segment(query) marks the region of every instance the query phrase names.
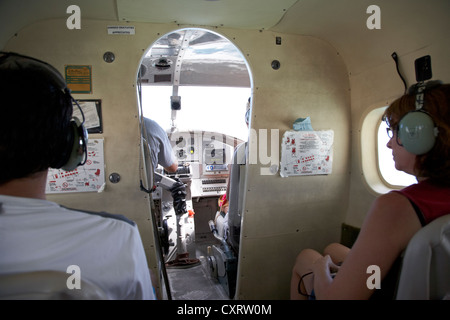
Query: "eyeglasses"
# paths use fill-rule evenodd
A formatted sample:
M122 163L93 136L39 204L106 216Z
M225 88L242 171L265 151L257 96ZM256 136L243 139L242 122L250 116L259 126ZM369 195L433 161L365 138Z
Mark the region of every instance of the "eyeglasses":
M398 129L394 128L389 127L387 128L386 129L387 134L390 139L394 136L394 132L398 131L396 130Z
M394 136L394 132L396 135L396 141L399 146L403 146L403 145L400 141L398 134L398 130L399 130L398 126L393 127L395 128L390 127L386 128L387 134L390 139L392 139Z

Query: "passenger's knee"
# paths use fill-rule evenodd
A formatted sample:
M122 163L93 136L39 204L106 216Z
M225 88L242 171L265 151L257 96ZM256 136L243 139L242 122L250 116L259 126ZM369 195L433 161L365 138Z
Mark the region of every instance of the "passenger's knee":
M349 248L339 243L330 243L324 250L324 255L329 255L335 264L341 263L344 261L347 255L350 250Z
M322 256L320 253L315 250L311 249L304 249L297 255L296 259L294 269L297 267L303 268L306 266L310 267L309 266L319 258Z
M338 243L331 243L325 247L324 251L324 255L332 255L336 250L340 250L340 248L342 245Z
M297 256L296 261L303 259L305 257L307 257L315 254L317 251L308 248L306 249L301 250L299 254Z

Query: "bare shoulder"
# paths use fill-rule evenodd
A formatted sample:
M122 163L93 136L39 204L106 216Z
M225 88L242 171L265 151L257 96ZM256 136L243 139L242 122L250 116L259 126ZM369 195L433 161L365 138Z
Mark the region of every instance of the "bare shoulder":
M399 193L392 192L380 196L376 199L368 213L367 217L362 229L363 229L372 237L383 238L393 246L397 246L397 250L403 250L411 238L421 227L420 222L408 198Z
M390 192L379 196L374 202L372 208L377 208L389 210L396 210L407 211L412 208L412 207L408 199L403 195L397 192Z

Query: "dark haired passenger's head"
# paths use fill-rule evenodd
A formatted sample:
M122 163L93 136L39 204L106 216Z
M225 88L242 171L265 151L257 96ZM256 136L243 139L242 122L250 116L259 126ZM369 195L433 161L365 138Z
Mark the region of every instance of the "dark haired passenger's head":
M26 177L54 166L58 163L66 147L68 133L70 128L69 124L72 116L72 102L70 97L60 86L61 76L56 77L54 68L44 63L18 56L12 56L1 55L0 60L0 110L1 114L0 137L0 185L14 179Z

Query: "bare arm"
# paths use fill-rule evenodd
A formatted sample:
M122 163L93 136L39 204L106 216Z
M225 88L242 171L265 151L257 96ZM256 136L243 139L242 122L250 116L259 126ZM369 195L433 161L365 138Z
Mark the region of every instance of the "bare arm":
M176 160L171 166L163 168L168 172L173 173L177 171L178 167L178 163Z
M367 273L367 268L372 265L379 266L381 273L381 280L385 277L395 260L405 248L412 237L421 227L419 220L407 198L397 193L389 193L376 199L369 211L357 240L333 281L325 269L329 267L328 256L319 259L314 265L314 286L316 297L320 299L368 299L374 291L366 287L366 282L370 274Z

